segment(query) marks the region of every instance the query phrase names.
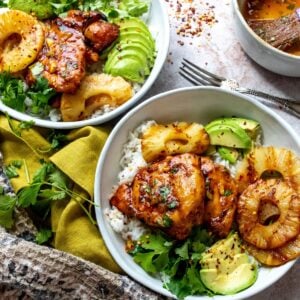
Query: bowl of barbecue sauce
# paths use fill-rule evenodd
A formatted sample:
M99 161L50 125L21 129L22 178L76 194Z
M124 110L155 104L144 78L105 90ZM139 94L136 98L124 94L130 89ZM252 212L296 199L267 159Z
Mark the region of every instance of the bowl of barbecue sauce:
M277 74L294 77L300 77L300 0L281 1L271 0L232 0L233 13L236 32L241 45L245 52L257 63L263 67Z

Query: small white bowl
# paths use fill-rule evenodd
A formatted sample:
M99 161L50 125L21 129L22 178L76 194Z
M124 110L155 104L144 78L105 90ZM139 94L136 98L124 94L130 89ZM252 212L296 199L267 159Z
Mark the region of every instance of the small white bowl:
M242 14L242 8L244 7L246 0L232 0L233 14L235 30L241 45L245 52L256 62L263 67L275 73L287 76L296 77L300 77L300 56L293 55L280 50L270 45L262 39L250 28Z
M238 116L257 120L262 126L264 138L264 145L271 145L287 147L300 154L300 139L290 126L280 117L268 108L246 96L212 87L194 87L190 88L184 88L157 95L144 102L125 115L114 128L104 146L97 165L95 180L95 192L96 215L99 228L107 247L115 260L126 273L137 281L158 293L168 296L173 296L163 288L161 280L151 276L135 263L130 255L126 253L123 239L113 231L104 214L105 210L110 207L109 200L113 187L118 184L117 176L120 171L119 163L122 155L122 148L128 139L128 134L144 121L149 120L155 120L160 123L165 123L177 121L198 122L204 124L220 116ZM230 300L247 298L263 290L272 284L285 274L294 265L294 261L276 268L261 268L256 283L246 290L234 295L226 296L215 296L214 299ZM210 297L200 296L192 296L187 299L211 299Z
M156 41L157 52L157 56L152 70L146 81L144 83L139 91L128 101L112 111L93 118L80 121L68 122L58 121L58 122L46 120L31 116L21 112L19 112L5 105L0 100L0 111L9 113L8 114L12 117L21 121L29 121L33 120L37 126L56 129L71 129L91 125L95 125L104 123L113 119L124 113L137 103L151 87L159 75L164 64L168 53L170 37L169 21L165 3L164 0L152 0L150 13L147 24Z

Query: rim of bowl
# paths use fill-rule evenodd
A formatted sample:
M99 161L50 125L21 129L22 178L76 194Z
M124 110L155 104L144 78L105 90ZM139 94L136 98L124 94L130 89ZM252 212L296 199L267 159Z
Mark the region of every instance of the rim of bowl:
M266 42L255 33L248 24L245 19L241 11L239 4L239 0L232 0L233 7L239 19L243 26L247 29L248 33L250 33L252 37L256 39L260 44L276 54L281 55L289 59L294 60L300 61L300 56L294 55L280 50L272 46Z
M169 49L170 41L170 30L168 14L166 4L163 0L153 0L158 2L161 11L163 27L165 32L164 41L164 46L161 51L159 59L156 58L156 62L159 61L160 63L152 68L151 73L144 83L139 91L128 101L122 105L113 110L109 112L94 118L78 121L67 122L59 121L53 121L37 118L15 110L7 106L0 101L0 110L4 113L8 113L8 115L20 121L34 121L36 126L47 128L56 129L73 129L82 127L86 126L90 126L99 125L109 121L125 113L133 106L139 102L146 93L147 93L158 77L165 63ZM137 98L133 99L138 93L139 93Z
M286 129L292 137L300 150L300 140L297 134L293 129L283 118L266 106L256 101L247 95L243 95L237 92L221 89L217 87L201 87L185 87L172 90L155 95L143 102L127 113L120 119L110 134L101 152L96 168L95 179L99 184L94 184L94 200L96 205L100 205L101 203L101 199L99 185L101 181L100 178L101 171L105 162L105 158L109 152L110 146L116 135L122 126L134 115L143 109L143 108L151 103L174 94L192 90L201 90L216 91L239 97L243 100L251 103L266 113L270 115ZM280 274L273 276L272 280L268 280L265 286L257 288L246 296L246 298L253 296L266 289L272 285L286 274L292 267L296 263L297 259L284 263L284 268ZM139 282L150 289L158 293L149 282L141 282L141 281L138 275L125 263L119 261L114 252L109 251L120 267L131 277L138 282ZM115 248L110 239L103 238L106 234L105 229L104 230L106 222L102 216L103 212L96 206L95 209L98 228L108 249ZM231 299L246 299L244 298L240 298L239 294L231 295ZM193 299L200 299L206 296L189 296ZM165 296L173 297L175 296L166 290ZM97 200L100 203L96 203Z

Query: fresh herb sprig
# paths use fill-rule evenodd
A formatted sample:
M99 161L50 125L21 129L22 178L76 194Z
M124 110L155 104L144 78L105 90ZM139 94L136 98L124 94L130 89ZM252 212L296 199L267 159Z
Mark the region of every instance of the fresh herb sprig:
M41 161L42 165L40 169L38 169L29 185L20 190L16 196L0 195L0 225L6 228L11 228L14 222L13 219L13 211L15 207L27 208L29 207L41 217L45 220L48 215L49 215L51 202L56 201L66 200L71 198L78 203L93 224L96 223L91 214L82 202L84 201L94 205L94 203L89 199L71 190L71 183L68 177L57 168L50 162Z
M158 273L160 274L164 282L164 287L181 299L189 295L201 295L199 294L213 295L213 293L205 287L200 278L200 265L199 261L203 252L214 243L214 238L206 230L196 226L189 238L182 242L178 242L171 240L162 233L158 232L144 235L135 243L133 248L129 252L133 257L134 261L140 265L145 271L153 274Z

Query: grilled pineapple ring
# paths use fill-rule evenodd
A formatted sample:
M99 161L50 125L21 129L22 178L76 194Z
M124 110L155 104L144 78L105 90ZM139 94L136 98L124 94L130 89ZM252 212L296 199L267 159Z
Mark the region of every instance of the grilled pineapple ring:
M290 150L283 148L278 148L270 146L268 147L257 147L252 150L245 158L238 167L236 178L239 183L239 191L242 192L246 189L248 185L253 183L257 181L267 171L273 171L280 173L283 179L289 182L294 189L300 194L300 160L298 156Z
M298 234L298 236L294 239L290 241L286 244L281 247L269 250L266 250L260 249L250 244L246 243L244 245L247 251L253 256L261 263L268 266L278 266L283 264L300 256L300 234Z
M88 75L83 79L79 88L74 95L65 93L62 95L60 109L62 115L63 121L75 121L86 118L93 114L96 110L101 109L104 105L108 105L114 107L121 105L132 97L133 93L131 85L121 77L115 77L105 74L101 74L93 73L95 74Z
M150 127L144 132L142 139L142 153L147 163L169 155L188 153L200 154L206 151L210 143L208 135L202 125L195 123L178 122L166 125L161 125L157 124Z
M0 72L7 71L14 73L23 70L32 63L43 46L44 38L44 33L42 25L32 16L21 11L15 10L9 10L0 14ZM14 39L18 42L11 43ZM15 39L17 35L18 39Z
M300 231L300 198L298 193L287 182L280 179L272 179L264 180L260 179L255 183L249 186L242 194L238 200L237 207L237 221L240 233L244 240L258 248L263 249L271 249L283 246L286 243L297 236ZM259 221L259 213L261 202L269 202L277 206L280 212L279 218L271 224L267 225L261 224Z

